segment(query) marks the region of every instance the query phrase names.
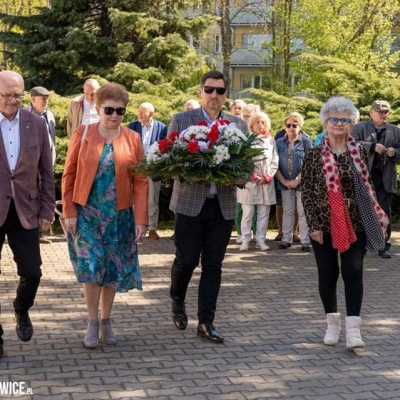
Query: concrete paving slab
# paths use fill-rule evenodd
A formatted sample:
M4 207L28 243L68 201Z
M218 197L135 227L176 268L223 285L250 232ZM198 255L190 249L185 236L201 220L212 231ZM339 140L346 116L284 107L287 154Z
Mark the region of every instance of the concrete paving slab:
M114 327L119 340L116 346L102 346L93 350L85 349L82 343L86 328L86 309L80 285L76 283L68 255L66 242L62 236L55 237L52 243L41 245L43 261L43 278L31 315L35 330L34 338L26 344L16 338L12 303L18 281L9 245L4 246L1 259L0 295L6 354L0 361L0 399L68 400L89 399L225 400L282 399L309 400L351 400L400 399L400 235L396 230L393 234L392 259L384 260L373 254L366 255L362 334L367 348L355 351L345 349L344 331L338 346L324 346L322 340L326 325L318 293L315 261L312 253L303 253L297 244L286 250L278 250L278 242L268 241L272 249L267 252L252 248L247 252L240 252L234 234L227 251L215 324L225 339L223 345L206 344L196 336L196 310L199 267L195 273L189 288L187 303L189 325L186 331L178 331L171 322L169 293L170 269L174 254L172 231L160 231L160 240L144 238L139 246L144 290L117 294L113 313ZM3 391L13 383L23 384L24 390L9 396ZM339 311L345 312L342 280L339 280ZM276 232L268 233L272 239Z

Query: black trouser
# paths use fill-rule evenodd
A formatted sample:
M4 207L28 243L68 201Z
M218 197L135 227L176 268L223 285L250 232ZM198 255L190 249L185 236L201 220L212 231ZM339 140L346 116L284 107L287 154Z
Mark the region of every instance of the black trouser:
M391 209L392 193L385 191L383 181L382 172L373 169L371 173L372 180L374 185L378 203L387 215L389 219L389 223L386 231L387 235L385 243L385 250L389 250L391 246L390 240L391 234Z
M195 217L191 217L175 213L175 239L176 252L171 271L171 282L170 295L172 300L178 302L184 302L188 286L194 270L198 264L201 256L201 264L202 268L199 287L198 300L198 323L212 323L214 320L218 295L221 283L222 263L231 234L234 220L224 220L217 198L213 199L207 199L199 215Z
M385 250L389 250L391 246L390 240L391 234L391 206L392 194L387 192L383 189L378 189L380 190L376 190L376 192L378 203L387 215L389 219L389 223L387 226L387 231L386 229L387 236L385 242Z
M16 211L14 202L11 200L9 211L5 222L0 228L0 255L5 239L5 235L7 235L9 245L13 253L13 257L17 267L17 272L20 277L19 284L17 288L17 295L13 303L15 312L19 314L26 313L33 304L40 281L42 260L41 262L39 239L38 228L32 229L25 229L20 222Z
M347 316L359 316L360 314L363 296L363 262L365 254L366 238L364 233L357 233L357 241L353 243L347 251L339 254L341 262L341 272L344 283L345 299ZM337 283L339 274L338 251L332 247L332 238L330 234L323 234L323 245L311 239L317 265L318 273L319 292L324 307L325 313L337 313Z

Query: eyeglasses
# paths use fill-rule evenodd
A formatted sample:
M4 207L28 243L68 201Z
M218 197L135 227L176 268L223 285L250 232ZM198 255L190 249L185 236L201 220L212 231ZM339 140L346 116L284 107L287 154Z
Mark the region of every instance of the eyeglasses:
M15 99L13 100L17 101L21 101L23 99L24 95L25 94L0 94L0 97L5 98L7 100Z
M337 125L339 122L344 126L349 125L351 123L351 119L349 118L344 118L330 117L326 120L329 122L333 125Z
M373 110L376 112L381 115L387 115L391 112L389 110L381 111L377 110Z
M204 86L203 89L205 93L210 94L214 92L214 89L218 95L222 95L226 93L227 89L228 88L220 87Z
M126 113L126 108L120 107L116 108L110 107L101 107L104 108L104 113L109 116L116 112L117 115L122 116Z
M287 125L286 123L286 128L290 128L288 129L292 128L296 129L298 126L298 124L294 123L288 123Z

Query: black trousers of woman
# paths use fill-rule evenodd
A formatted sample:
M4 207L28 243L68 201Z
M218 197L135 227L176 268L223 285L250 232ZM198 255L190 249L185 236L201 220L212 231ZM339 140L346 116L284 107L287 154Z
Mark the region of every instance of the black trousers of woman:
M186 216L178 213L175 214L175 238L176 253L171 272L171 280L170 295L172 300L178 303L184 302L188 286L194 270L200 262L200 256L202 269L200 279L198 297L198 324L212 324L214 319L219 291L221 283L222 264L231 234L234 220L224 220L217 198L213 199L207 199L199 215L195 217Z
M337 283L339 276L339 267L344 283L345 299L347 316L360 316L363 296L363 265L365 253L366 239L364 232L357 232L357 241L353 243L346 252L340 253L332 247L332 238L330 234L324 234L323 239L323 245L311 239L317 265L318 273L319 294L322 301L325 313L337 313ZM339 257L340 259L340 268L339 265Z

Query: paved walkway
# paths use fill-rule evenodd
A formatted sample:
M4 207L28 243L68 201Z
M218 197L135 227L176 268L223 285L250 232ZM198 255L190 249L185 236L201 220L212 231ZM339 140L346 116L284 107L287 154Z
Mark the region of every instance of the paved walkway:
M26 344L16 338L12 304L17 280L9 247L4 246L0 287L6 356L0 360L0 390L10 384L17 393L33 391L33 395L0 395L0 399L91 399L225 400L276 399L305 399L344 400L400 399L400 234L395 234L392 260L383 260L372 254L366 257L363 338L368 347L355 351L345 350L344 333L337 347L324 346L321 342L326 327L316 284L316 270L312 253L303 254L297 245L288 250L280 250L274 241L268 254L260 251L240 252L233 238L227 252L216 320L216 325L225 338L225 344L215 345L202 342L196 335L196 313L198 270L192 281L187 300L190 327L185 331L177 331L170 320L169 273L174 251L171 232L165 231L159 241L144 239L139 249L145 290L117 295L114 310L115 329L119 340L117 346L88 350L83 347L86 313L80 285L76 284L68 258L66 243L62 238L49 245L42 245L43 265L43 278L31 316L35 327L35 336ZM340 311L344 312L343 287L340 283Z

